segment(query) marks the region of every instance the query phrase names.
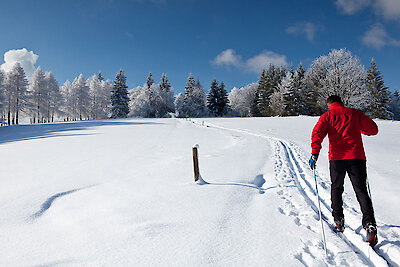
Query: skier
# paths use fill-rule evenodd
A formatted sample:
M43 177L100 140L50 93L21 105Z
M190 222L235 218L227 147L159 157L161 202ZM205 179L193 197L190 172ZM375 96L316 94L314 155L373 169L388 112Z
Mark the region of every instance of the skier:
M330 109L320 117L312 132L311 142L312 154L309 163L311 169L314 169L321 149L321 144L326 135L328 135L329 143L329 159L331 183L331 200L332 214L334 218L335 228L338 232L344 232L344 219L342 194L344 190L344 181L346 172L350 179L363 215L362 224L367 233L367 237L366 241L373 247L377 244L377 231L372 202L367 187L366 159L361 134L370 136L378 134L378 128L374 121L360 111L349 107L344 107L341 98L335 95L331 95L326 102Z

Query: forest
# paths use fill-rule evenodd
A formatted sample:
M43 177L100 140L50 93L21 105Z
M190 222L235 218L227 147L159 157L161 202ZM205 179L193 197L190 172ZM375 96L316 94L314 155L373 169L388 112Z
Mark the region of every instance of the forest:
M112 118L141 117L153 118L162 117L241 117L296 116L302 115L317 116L326 111L325 99L330 95L339 95L346 106L357 108L373 118L383 119L400 120L400 96L398 90L391 90L385 86L383 76L373 57L367 69L358 58L346 49L333 49L330 53L316 58L307 70L301 63L297 66L276 66L271 64L262 71L257 81L241 88L234 87L228 92L223 81L212 80L207 91L201 83L199 78L195 78L194 74L189 74L183 93L174 95L174 90L166 74L162 75L159 83L155 82L150 72L144 84L129 90L126 84L126 76L121 68L113 81L104 79L101 72L86 79L82 73L71 82L67 80L61 87L51 71L43 71L39 66L28 82L23 67L17 62L10 72L0 71L0 95L1 125L12 125L20 123L21 118L29 118L30 124L60 121L92 120Z

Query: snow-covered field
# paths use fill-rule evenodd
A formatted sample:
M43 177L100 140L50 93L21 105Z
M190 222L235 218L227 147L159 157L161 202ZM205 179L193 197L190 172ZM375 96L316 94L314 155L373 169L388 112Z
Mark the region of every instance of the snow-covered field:
M304 266L388 266L400 266L400 186L400 122L377 121L380 131L377 137L364 137L370 186L378 224L379 243L374 252L363 240L365 234L361 227L361 214L348 178L344 195L346 224L345 234L335 234L330 226L333 222L330 212L330 191L326 141L320 156L317 175L329 257L324 257L313 175L308 166L310 133L318 117L298 117L294 118L251 118L197 119L189 121L181 119L130 119L15 126L0 128L0 266ZM193 179L192 147L199 143L200 172L206 183L196 184Z

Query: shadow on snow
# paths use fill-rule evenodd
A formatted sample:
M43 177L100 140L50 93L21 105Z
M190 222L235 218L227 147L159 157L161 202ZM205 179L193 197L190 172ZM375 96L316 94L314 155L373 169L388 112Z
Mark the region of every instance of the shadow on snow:
M69 132L83 130L87 130L91 128L103 126L122 126L145 125L152 125L161 124L163 123L151 122L145 122L147 121L140 122L136 121L134 122L130 121L118 120L98 120L96 121L89 121L69 122L53 123L45 124L23 125L16 125L12 126L0 127L0 144L11 142L15 142L19 141L41 139L53 137L81 136L86 135L90 135L92 134L76 133L67 133Z
M250 183L214 183L208 182L204 180L200 175L199 179L198 184L203 185L223 186L238 186L242 187L253 188L259 190L260 195L265 193L265 191L272 189L280 187L278 186L273 186L266 188L262 187L266 181L265 182L264 176L261 174L256 176L254 180ZM296 187L294 186L284 186L287 187Z
M90 186L84 187L59 193L58 193L48 198L41 206L40 210L31 216L31 219L34 220L42 216L51 206L55 200L63 196L68 195L81 190L87 189L96 185L92 185Z

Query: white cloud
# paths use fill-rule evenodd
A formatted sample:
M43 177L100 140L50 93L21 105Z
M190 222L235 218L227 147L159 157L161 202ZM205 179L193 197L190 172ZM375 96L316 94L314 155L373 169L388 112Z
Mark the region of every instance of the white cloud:
M395 46L400 47L400 41L393 38L389 36L384 27L380 24L376 24L371 27L364 35L362 39L363 43L368 46L379 50L380 49L386 46Z
M260 54L247 60L245 65L247 70L253 72L259 73L260 72L265 68L266 68L271 64L278 66L287 66L288 64L287 59L285 55L278 54L274 52L265 50Z
M371 1L372 0L336 0L335 4L341 12L345 14L350 15L354 14L366 7L370 5Z
M15 49L7 51L4 55L4 62L1 66L1 70L2 69L6 72L10 71L14 66L17 62L19 62L23 68L27 76L27 77L31 77L33 73L35 70L35 66L34 66L39 56L35 54L34 53L33 51L29 51L25 48L21 49Z
M400 20L400 0L335 0L336 5L341 12L345 14L350 15L354 14L363 9L369 6L373 8L378 15L383 16L384 19L389 20Z
M375 0L375 8L377 9L378 13L384 15L385 19L394 20L400 20L400 0Z
M286 31L287 33L295 35L305 35L305 36L309 41L313 41L317 30L317 26L312 23L308 22L301 22L287 28Z
M216 65L221 66L226 66L228 67L232 65L233 66L238 67L242 64L241 57L241 56L236 54L236 52L232 49L228 49L222 52L218 55L216 57L212 62Z
M252 72L259 73L265 68L272 64L279 66L284 66L288 65L287 61L286 56L270 51L266 50L259 54L244 61L242 59L241 55L236 54L235 50L231 49L227 49L216 56L212 63L218 66L228 67L235 67L242 70Z

